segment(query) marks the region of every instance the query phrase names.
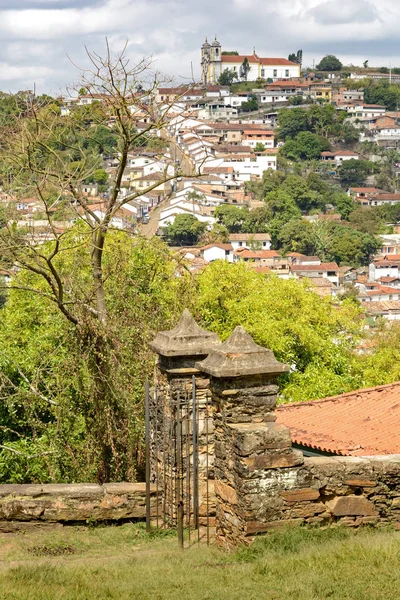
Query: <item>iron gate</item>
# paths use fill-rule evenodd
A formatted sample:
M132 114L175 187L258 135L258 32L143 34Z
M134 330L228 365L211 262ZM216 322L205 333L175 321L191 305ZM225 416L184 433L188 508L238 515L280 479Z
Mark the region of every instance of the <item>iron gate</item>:
M210 480L213 476L209 453L211 437L210 432L212 420L208 391L196 389L196 379L194 375L191 379L184 380L180 379L175 387L170 383L166 388L158 389L146 382L145 393L146 465L146 530L150 531L151 527L176 528L178 533L178 543L183 549L186 538L188 545L204 538L208 545L210 541ZM151 484L155 485L157 499L155 513L151 509Z

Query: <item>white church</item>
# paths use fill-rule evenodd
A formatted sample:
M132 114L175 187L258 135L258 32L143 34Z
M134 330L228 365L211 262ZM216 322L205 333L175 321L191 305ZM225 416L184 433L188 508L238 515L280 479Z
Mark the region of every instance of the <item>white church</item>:
M203 84L213 84L217 83L220 75L227 69L234 71L240 81L240 69L246 57L248 61L249 69L246 80L255 81L259 78L276 80L296 78L300 77L300 65L283 58L260 58L254 50L253 55L237 55L223 54L221 46L216 37L212 44L208 43L207 38L201 49L201 62L202 80Z

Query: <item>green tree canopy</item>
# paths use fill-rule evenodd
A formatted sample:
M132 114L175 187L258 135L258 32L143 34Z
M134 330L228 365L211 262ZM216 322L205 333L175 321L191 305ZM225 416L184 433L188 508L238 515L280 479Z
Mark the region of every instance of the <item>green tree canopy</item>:
M234 82L238 78L236 72L227 68L226 67L219 77L218 82L221 85L227 86L231 86Z
M377 168L375 164L367 160L359 159L351 159L345 161L340 165L339 172L339 177L342 185L347 187L364 185L368 176L374 172Z
M317 70L324 71L340 71L343 65L337 57L333 55L329 54L324 57L316 67Z
M199 221L196 216L189 214L180 214L175 217L174 222L167 226L165 234L169 244L182 246L189 245L195 245L205 231L207 226L206 223Z
M320 158L321 151L330 150L330 145L327 139L307 131L299 132L294 138L287 140L281 150L281 153L287 158L293 160L310 160Z

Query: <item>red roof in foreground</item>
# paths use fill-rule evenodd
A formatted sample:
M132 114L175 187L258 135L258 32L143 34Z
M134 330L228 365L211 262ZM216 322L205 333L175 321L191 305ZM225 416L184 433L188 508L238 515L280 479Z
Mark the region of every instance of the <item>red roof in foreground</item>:
M280 406L277 410L277 421L290 428L293 443L323 451L340 455L363 456L395 454L400 452L400 381L395 383L356 391L315 401Z

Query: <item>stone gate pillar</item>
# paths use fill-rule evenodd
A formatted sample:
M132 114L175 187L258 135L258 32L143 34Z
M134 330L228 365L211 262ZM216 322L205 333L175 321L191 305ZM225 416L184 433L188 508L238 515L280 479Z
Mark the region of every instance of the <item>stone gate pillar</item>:
M200 524L206 517L206 504L209 509L208 514L215 512L213 458L213 428L211 410L211 395L208 376L204 375L195 363L206 358L213 348L217 347L221 342L216 334L202 329L194 320L190 312L185 309L177 325L171 330L158 333L155 339L149 345L158 355L154 378L154 385L151 391L150 419L151 429L151 474L153 482L157 483L162 497L163 513L167 513L169 524L176 524L176 493L177 477L179 477L186 521L188 512L193 513L193 431L192 412L193 376L195 381L195 392L198 432L198 496ZM180 414L182 430L181 443L181 464L178 469L176 451L176 406L181 405ZM188 452L190 460L185 460ZM208 449L208 459L205 457Z
M290 429L276 423L274 411L277 399L277 378L282 372L289 371L289 367L277 361L272 351L257 345L242 327L237 327L229 339L213 349L205 360L196 364L197 368L210 376L214 417L215 453L216 535L218 544L230 547L251 540L252 536L268 530L268 524L280 518L280 498L274 498L273 490L265 501L272 470L275 478L285 477L285 472L304 463L302 453L291 448Z

